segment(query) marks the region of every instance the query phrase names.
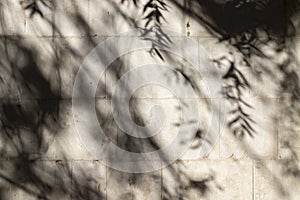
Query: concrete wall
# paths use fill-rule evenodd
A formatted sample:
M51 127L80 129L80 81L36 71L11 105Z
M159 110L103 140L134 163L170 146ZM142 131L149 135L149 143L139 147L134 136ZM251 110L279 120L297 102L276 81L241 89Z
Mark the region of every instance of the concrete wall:
M257 47L267 56L259 56L255 53L251 58L251 67L245 66L242 54L228 41L221 42L194 15L180 7L187 5L189 1L166 1L169 9L163 13L165 19L160 26L177 33L169 36L171 40L187 37L205 49L212 60L226 56L229 60L222 60L220 67L214 62L213 69L205 68L208 74L217 71L224 77L233 62L250 85L243 87L241 96L250 106L242 105L243 109L253 120L248 120L254 130L241 136L229 123L236 117L233 111L240 103L223 98L222 94L215 96L210 96L205 85L201 82L203 78L190 64L175 56L162 52L163 60L157 55L152 55L146 50L137 51L121 56L109 66L100 80L95 98L95 108L100 125L111 142L126 150L139 153L153 151L163 147L174 138L182 126L180 102L184 100L177 97L165 87L151 84L140 88L135 91L129 105L135 123L142 125L150 123L152 118L151 107L155 105L161 106L165 113L166 120L158 135L151 139L141 139L128 136L115 122L111 105L117 81L128 72L145 64L164 65L181 72L164 74L165 78L183 91L190 84L198 93L199 131L205 133L211 129L217 134L216 144L207 142L204 137L198 135L189 149L177 160L168 166L149 173L127 173L113 169L105 165L106 160L96 157L89 150L96 142L92 140L83 142L75 125L77 121L72 110L72 93L76 75L83 61L98 44L109 39L117 39L123 33L145 25L143 7L148 1L138 1L137 7L133 2L125 1L122 5L119 0L79 0L37 1L37 7L26 7L31 1L1 0L0 5L1 26L0 63L0 102L1 106L0 173L0 199L178 199L300 199L300 175L298 157L300 153L299 116L299 68L300 36L297 28L299 16L286 16L287 11L282 8L282 12L276 11L280 19L292 19L283 23L294 23L295 31L293 35L283 39L285 46L279 50L278 40L273 38ZM213 149L203 156L200 146L206 143ZM196 59L202 67L207 61L197 53ZM219 80L223 86L230 85L232 80L224 78ZM218 119L225 119L224 123L219 121L211 123L212 115L216 115ZM127 161L121 160L120 166L125 165ZM128 48L130 48L130 37L136 36L128 36ZM154 73L161 75L161 70ZM258 38L265 37L263 33ZM82 88L83 93L88 89ZM138 162L133 165L141 166Z

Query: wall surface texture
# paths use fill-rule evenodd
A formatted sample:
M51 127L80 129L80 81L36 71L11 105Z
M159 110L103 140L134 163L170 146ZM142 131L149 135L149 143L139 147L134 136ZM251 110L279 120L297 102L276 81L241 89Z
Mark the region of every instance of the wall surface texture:
M10 200L49 199L192 199L239 199L248 200L300 199L300 167L299 163L300 149L300 29L299 0L224 1L159 0L0 0L0 199ZM155 157L134 157L147 152L156 152L171 143L171 148ZM124 149L119 155L116 149L110 149L106 144ZM189 141L188 149L176 154ZM105 63L113 57L112 63ZM88 67L79 75L84 66Z

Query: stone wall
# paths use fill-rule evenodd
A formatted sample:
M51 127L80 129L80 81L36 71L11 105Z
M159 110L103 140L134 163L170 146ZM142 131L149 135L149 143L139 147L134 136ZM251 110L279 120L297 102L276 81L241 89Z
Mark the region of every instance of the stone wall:
M0 102L1 106L0 153L0 199L190 199L300 199L300 175L298 158L300 154L299 117L299 68L300 37L298 28L299 14L293 10L297 1L282 1L272 9L277 17L270 21L280 25L278 34L264 26L256 27L255 41L250 40L252 32L232 32L225 38L226 27L218 22L223 18L233 22L230 30L239 30L240 24L234 24L237 16L218 12L214 26L210 26L202 17L206 14L207 19L215 19L206 3L199 7L198 1L166 0L167 10L162 10L161 28L173 31L165 38L160 34L161 38L173 41L189 55L175 55L162 51L143 49L129 52L136 40L153 44L160 38L153 35L147 36L125 34L137 28L146 28L148 10L142 11L148 0L133 1L109 0L48 0L32 1L0 0L1 27L0 54ZM177 96L169 90L171 86L184 93L190 85L197 94L197 108L191 108L200 116L195 120L199 123L194 142L177 160L153 160L153 165L169 165L150 172L138 173L127 173L108 166L107 156L113 157L114 153L98 149L98 136L90 135L94 130L78 133L84 121L78 120L78 114L84 116L87 122L93 113L87 113L82 105L80 112L76 114L72 105L74 99L73 88L79 69L92 50L105 41L119 41L120 37L128 42L107 47L104 55L119 55L117 59L110 64L100 78L95 95L95 114L109 142L125 150L138 153L149 152L162 148L177 137L182 137L192 131L193 120L188 121L182 117L182 109L191 109L188 95L182 98ZM115 121L116 115L122 121L121 111L113 115L113 98L121 99L114 89L118 81L129 73L128 81L144 80L149 76L166 78L168 85L148 84L135 90L128 104L120 108L130 107L131 121L141 126L165 120L157 135L150 139L143 139L130 136ZM168 66L173 72L152 68L136 77L129 74L143 65ZM145 160L134 161L118 158L121 166L131 166L142 171ZM191 55L201 68L200 72L185 59ZM84 104L90 90L79 84ZM216 85L207 86L203 82L207 74ZM87 76L87 84L97 73L92 69ZM189 49L185 42L193 41L199 47ZM218 84L222 87L214 97L212 91ZM119 54L122 48L129 48L124 56ZM201 52L202 47L210 58L210 62ZM160 106L164 112L153 110L153 106ZM216 5L226 8L225 4L215 0ZM262 6L274 1L260 1ZM210 137L212 133L217 135L216 141ZM100 150L96 156L90 149ZM241 115L246 121L236 118ZM239 88L232 92L229 88ZM221 32L215 31L215 25ZM129 89L124 86L123 92Z

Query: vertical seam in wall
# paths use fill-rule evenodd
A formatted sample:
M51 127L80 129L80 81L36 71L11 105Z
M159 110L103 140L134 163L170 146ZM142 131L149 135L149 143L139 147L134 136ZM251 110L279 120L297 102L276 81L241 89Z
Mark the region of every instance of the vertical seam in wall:
M256 199L255 198L255 175L254 177L255 173L254 162L252 159L252 200Z
M87 19L89 25L90 23L90 0L88 0L87 5L88 3L87 14ZM88 26L89 35L91 32L91 28L92 27Z
M275 160L278 160L279 156L279 144L280 146L279 141L279 126L277 122L276 127L276 153ZM276 104L279 103L279 99L278 98ZM279 119L276 120L280 120L280 116ZM282 108L278 108L280 109ZM280 110L279 111L280 114Z
M54 2L53 6L54 4L54 8L51 15L52 19L52 25L51 23L52 33L52 37L54 41L55 35L55 14L57 10L56 9L56 3Z
M71 165L71 186L70 199L72 200L73 188L73 163L74 165L73 161L70 161Z
M105 199L107 200L108 199L107 194L108 189L107 185L108 179L108 173L107 175L108 171L108 168L106 164L105 167Z
M135 184L131 184L130 186L131 194L131 199L134 200L135 200L134 190L134 186L133 185ZM131 177L129 181L132 182L133 177ZM134 174L133 176L135 176Z
M221 123L220 119L221 120L221 115L220 111L219 111L218 118L219 118L218 122L219 120L219 124L218 137L218 159L221 159L221 146L220 142L221 144L221 138L220 140L221 136L221 126L220 121ZM219 106L218 111L219 109L220 110L221 102L219 98L218 97L218 102Z
M26 34L27 21L26 14L25 10L22 9L24 19L23 21L24 25L23 34ZM22 8L22 6L20 7Z
M105 84L104 90L105 100L108 100L107 93L107 70L105 70L104 73L104 86ZM104 41L106 41L107 38L106 37Z
M161 195L161 200L163 199L163 168L161 168L161 194L160 197ZM162 164L162 163L161 162L161 164Z

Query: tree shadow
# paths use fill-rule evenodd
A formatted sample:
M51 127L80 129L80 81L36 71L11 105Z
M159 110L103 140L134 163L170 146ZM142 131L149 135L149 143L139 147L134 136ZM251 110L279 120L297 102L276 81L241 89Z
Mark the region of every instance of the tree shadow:
M7 198L8 184L21 190L26 194L34 196L39 199L60 199L64 198L81 199L92 199L105 198L106 186L99 182L103 175L95 178L93 172L86 172L87 167L79 165L75 174L74 161L70 161L67 155L63 155L61 159L48 159L44 156L58 136L63 135L67 128L65 124L66 118L65 113L72 106L62 103L68 94L63 90L64 82L61 72L64 66L63 52L67 52L76 58L85 56L70 45L58 26L41 11L46 8L53 11L59 2L46 0L38 1L34 0L22 2L22 6L28 13L28 19L39 17L52 27L55 34L60 41L50 40L52 50L54 50L51 66L44 66L48 58L37 59L43 55L39 50L27 44L22 35L1 36L1 55L6 58L1 61L1 71L0 80L4 93L1 102L1 161L1 178L6 182L0 189L0 195L3 199ZM245 91L251 90L253 83L248 80L241 69L250 68L256 77L269 76L277 83L280 93L286 92L290 94L284 106L284 120L291 121L295 126L299 123L297 118L298 113L299 78L297 72L296 59L289 43L296 35L298 28L290 19L299 13L299 2L270 0L262 1L230 1L226 2L201 0L187 2L183 4L179 1L148 0L143 6L139 0L131 1L138 9L142 9L144 26L141 38L152 42L151 55L165 61L170 60L174 62L173 57L158 49L162 46L166 47L173 41L167 34L162 31L161 23L164 19L164 12L170 12L169 5L175 5L184 13L195 20L201 25L214 37L229 47L232 57L221 57L213 60L220 69L224 71L224 94L230 103L232 109L229 114L232 118L228 122L228 126L237 137L242 138L248 135L255 138L257 130L253 127L256 121L243 109L255 107L243 98ZM178 161L178 166L171 165L167 170L171 178L177 183L174 190L165 183L161 183L162 199L187 199L185 192L195 189L204 197L215 190L225 190L218 183L215 173L211 171L205 176L198 179L187 174L178 167L182 163ZM109 133L117 129L117 138L113 134L108 136L124 149L134 152L152 151L160 148L160 144L152 139L145 140L133 138L122 133L113 121L112 116L106 113L103 104L97 111L99 121ZM97 45L97 37L91 33L92 28L86 18L77 12L68 19L79 29L83 30L86 44L90 50ZM299 177L298 158L290 143L288 136L284 142L284 146L292 152L292 157L283 161L283 173L290 176ZM129 180L130 188L139 188L144 179L145 175L124 173L116 173L116 180ZM134 29L140 25L119 8L123 5L108 1L115 10L113 15L120 15ZM118 67L126 64L123 59L113 62L107 72L113 79L119 80L123 73ZM143 110L138 108L140 102L136 99L133 103L132 114L136 123L142 125L146 124L145 119L140 117ZM262 65L256 67L255 58L261 61L271 60L271 67L280 72L284 78L279 80L271 73L267 73L270 69ZM272 48L278 54L282 53L287 54L287 59L276 61L264 52L265 46ZM197 89L195 81L190 79L182 67L180 72L185 78L187 84L191 84ZM153 180L159 182L159 176L155 173L146 177L146 181ZM121 198L137 198L125 191ZM102 170L97 161L93 161L94 170ZM200 129L197 137L202 138ZM73 2L76 11L79 7ZM111 95L109 91L105 91L107 96ZM118 48L111 51L118 52ZM279 187L285 188L278 183ZM108 171L113 174L113 170Z

